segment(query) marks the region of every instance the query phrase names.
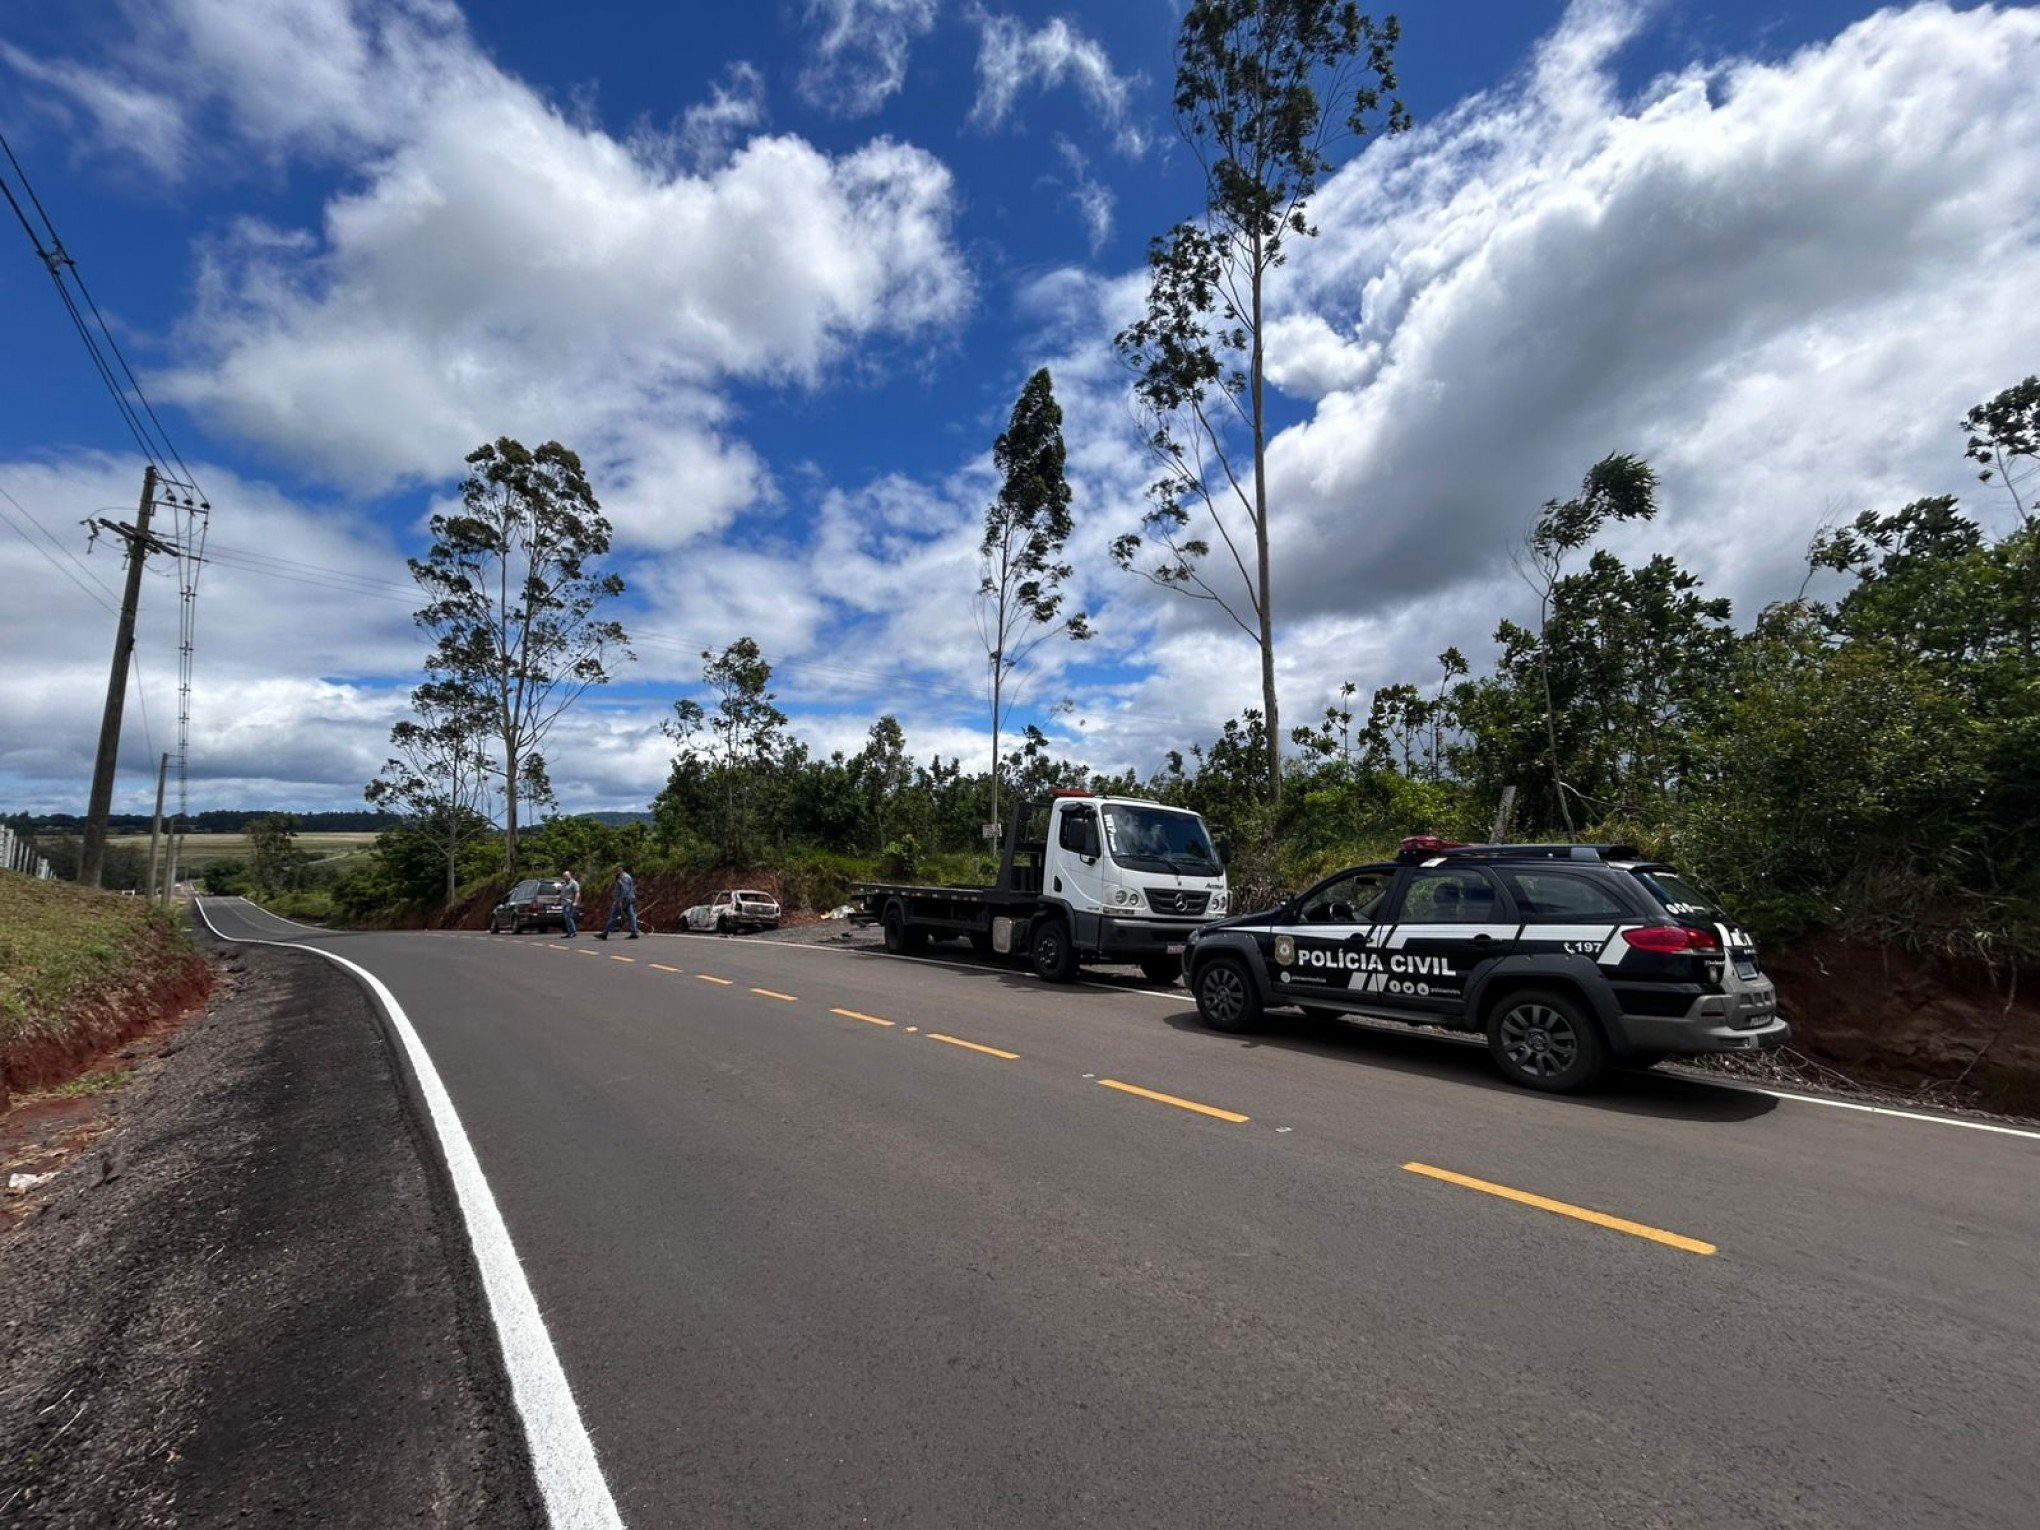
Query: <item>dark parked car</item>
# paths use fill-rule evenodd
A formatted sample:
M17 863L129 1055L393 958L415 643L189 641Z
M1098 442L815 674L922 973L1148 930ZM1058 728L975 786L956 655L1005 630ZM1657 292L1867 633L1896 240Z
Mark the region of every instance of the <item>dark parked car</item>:
M490 933L519 933L528 928L565 928L565 921L562 906L562 882L557 879L531 879L520 882L492 912L488 926Z
M1760 1050L1780 1045L1790 1035L1751 940L1704 890L1628 847L1604 845L1455 845L1424 836L1407 842L1397 860L1343 870L1278 908L1204 926L1191 934L1184 958L1185 977L1206 1023L1225 1032L1251 1030L1267 1006L1293 1005L1308 1012L1397 1020L1483 1034L1499 1071L1516 1083L1553 1092L1581 1088L1614 1064L1645 1066L1673 1055Z

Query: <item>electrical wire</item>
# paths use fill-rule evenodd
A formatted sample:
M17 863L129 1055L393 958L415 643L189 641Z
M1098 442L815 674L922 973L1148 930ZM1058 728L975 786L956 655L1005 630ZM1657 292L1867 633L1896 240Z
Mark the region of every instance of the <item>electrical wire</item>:
M89 599L93 601L109 614L117 614L117 607L105 600L60 561L54 555L26 530L5 509L0 509L0 519L55 569L73 584Z
M100 603L110 611L115 609L115 605L106 605L109 601L117 603L119 598L76 553L68 547L26 506L4 486L0 484L0 496L4 498L41 533L51 546L73 565L79 574L102 592L106 599Z

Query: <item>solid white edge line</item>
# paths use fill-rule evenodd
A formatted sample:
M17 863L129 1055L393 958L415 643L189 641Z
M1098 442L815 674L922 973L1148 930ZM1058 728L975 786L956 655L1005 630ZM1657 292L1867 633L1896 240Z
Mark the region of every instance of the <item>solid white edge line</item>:
M1709 1079L1693 1079L1716 1087L1768 1096L1773 1098L1983 1132L2040 1140L2040 1131L1985 1122L1969 1121L1941 1115L1777 1090L1734 1080ZM1692 1079L1692 1075L1681 1074L1676 1077Z
M203 921L218 939L308 951L332 961L356 975L380 1003L403 1044L428 1109L453 1184L494 1323L517 1410L523 1424L532 1465L551 1525L557 1530L606 1530L623 1525L561 1364L494 1197L449 1094L421 1040L401 1005L377 976L351 960L319 947L290 942L226 936L214 926L200 898L192 899Z

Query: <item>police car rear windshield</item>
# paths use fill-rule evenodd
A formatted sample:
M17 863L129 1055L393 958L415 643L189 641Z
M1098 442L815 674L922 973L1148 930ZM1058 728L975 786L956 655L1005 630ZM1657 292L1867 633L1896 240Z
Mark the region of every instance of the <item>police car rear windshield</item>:
M1709 893L1681 875L1662 868L1644 868L1636 871L1636 877L1672 915L1716 919L1723 917L1717 900Z
M1103 806L1106 846L1115 863L1130 870L1184 873L1216 877L1222 869L1201 819L1193 814L1110 802Z

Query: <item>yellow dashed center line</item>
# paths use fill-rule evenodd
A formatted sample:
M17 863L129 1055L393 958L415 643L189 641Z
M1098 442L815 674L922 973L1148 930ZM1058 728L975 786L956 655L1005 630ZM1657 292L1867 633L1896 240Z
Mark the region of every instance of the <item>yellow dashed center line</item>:
M706 974L695 974L700 980L721 986L733 986L733 980L713 976Z
M1250 1120L1248 1116L1110 1079L1100 1079L1099 1083L1105 1087L1153 1101L1169 1105L1232 1123L1244 1123Z
M1719 1250L1713 1244L1545 1197L1416 1162L1403 1164L1406 1171L1488 1194L1700 1255L1715 1255Z
M798 1002L798 997L758 987L753 987L749 991L757 995L785 1002Z
M654 962L649 964L652 969L674 974L678 974L681 970L667 965Z
M1019 1054L953 1037L945 1034L929 1032L926 1038L1008 1060L1018 1059Z
M635 963L636 959L621 955L611 954L610 960L627 963Z
M861 1021L884 1027L891 1027L896 1024L891 1020L843 1008L832 1008L830 1012L836 1015Z

